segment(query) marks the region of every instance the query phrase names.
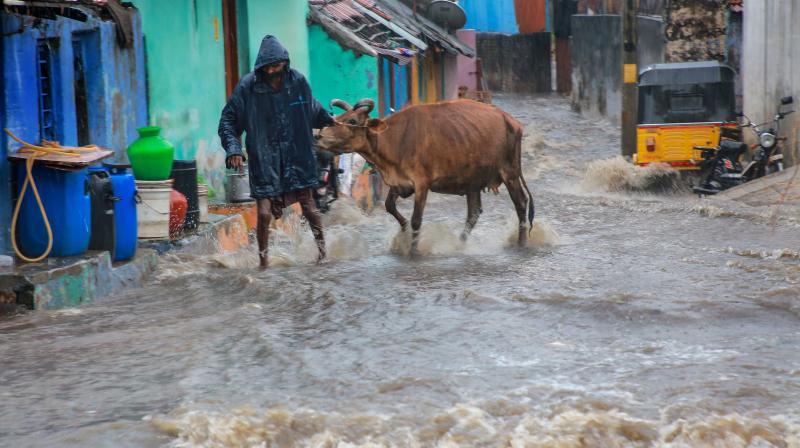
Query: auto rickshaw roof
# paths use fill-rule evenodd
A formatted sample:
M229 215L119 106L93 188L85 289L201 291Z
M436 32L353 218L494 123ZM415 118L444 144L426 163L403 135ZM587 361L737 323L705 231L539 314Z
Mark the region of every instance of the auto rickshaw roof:
M656 64L650 65L639 74L639 86L656 86L690 84L704 84L734 82L735 76L735 71L730 67L717 61L704 61L700 62L689 62Z

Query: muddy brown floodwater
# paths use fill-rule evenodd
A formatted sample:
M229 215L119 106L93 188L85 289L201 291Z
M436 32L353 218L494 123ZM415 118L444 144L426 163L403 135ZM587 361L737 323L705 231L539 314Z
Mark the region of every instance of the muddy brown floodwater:
M280 235L272 252L275 269L259 273L254 249L228 257L167 258L152 284L81 309L23 314L0 322L0 445L9 447L378 446L415 447L799 447L800 438L800 225L788 210L775 220L770 211L709 204L680 191L660 195L611 190L640 182L642 174L614 158L618 145L615 126L574 115L565 99L554 97L500 97L496 102L527 124L524 167L537 200L537 221L530 247L521 251L510 246L516 225L508 195L484 196L484 211L473 237L465 246L457 241L467 210L464 198L434 195L426 211L421 259L412 261L402 255L408 242L382 211L363 217L348 202L337 203L328 219L331 262L321 266L313 265L314 245L307 228L299 239Z

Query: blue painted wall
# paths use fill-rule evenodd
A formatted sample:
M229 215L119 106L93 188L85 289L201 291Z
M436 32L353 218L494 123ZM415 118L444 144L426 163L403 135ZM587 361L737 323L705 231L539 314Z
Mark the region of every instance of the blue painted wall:
M382 58L384 74L384 89L385 95L384 102L385 106L384 115L388 117L391 113L391 95L390 91L391 87L390 75L390 67L394 65L394 77L395 111L398 111L409 104L410 98L408 90L409 70L408 66L402 66L392 63L388 58Z
M408 65L404 66L395 66L395 80L396 110L400 110L409 104L410 100L409 89L409 75L410 69Z
M116 151L118 160L126 160L125 149L136 137L136 128L147 124L147 104L145 90L144 50L139 15L134 16L134 44L132 48L121 48L117 43L114 23L103 21L93 16L89 10L81 9L90 16L83 22L63 17L52 20L38 20L34 28L34 18L0 11L3 34L3 57L2 76L4 84L4 94L0 105L5 117L5 126L24 140L37 143L43 138L40 118L37 45L43 39L48 42L52 73L55 136L63 145L78 145L78 135L75 90L74 85L76 51L82 60L86 77L89 142ZM9 169L5 154L16 150L19 145L3 137L0 164L0 225L4 229L10 228ZM4 231L0 240L0 247L7 252L9 244L8 233Z
M470 29L474 29L479 32L496 32L514 34L519 32L516 15L514 0L461 0L460 4L466 11L468 20L465 28Z
M6 134L0 131L0 230L0 254L8 252L10 244L10 225L4 225L10 222L11 212L10 175L8 163L5 162L7 154L6 145ZM0 42L0 77L3 87L0 91L0 106L6 104L5 95L6 86L5 73L5 46ZM0 107L0 130L6 127L6 114L5 107ZM6 32L3 24L2 17L0 17L0 34L5 36Z

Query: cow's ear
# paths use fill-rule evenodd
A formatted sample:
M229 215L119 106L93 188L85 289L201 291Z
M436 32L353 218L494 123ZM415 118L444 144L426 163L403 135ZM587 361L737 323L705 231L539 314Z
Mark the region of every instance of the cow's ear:
M368 128L373 132L378 133L382 133L388 129L388 125L385 121L380 119L370 119L367 124Z

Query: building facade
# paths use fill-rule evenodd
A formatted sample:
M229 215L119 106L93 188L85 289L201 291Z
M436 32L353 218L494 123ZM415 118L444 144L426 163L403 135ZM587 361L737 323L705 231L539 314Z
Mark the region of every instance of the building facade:
M147 124L147 119L144 48L139 14L135 9L116 4L99 6L84 2L40 4L36 9L26 5L8 6L0 14L2 25L2 66L3 86L1 127L6 128L25 141L37 144L43 140L56 141L68 146L94 144L115 151L117 161L126 161L125 148L137 137L136 128ZM13 171L6 159L7 154L18 149L19 145L3 133L0 138L0 250L7 252L11 243L9 234L13 189Z
M275 35L290 52L292 66L311 78L307 28L306 24L307 4L301 1L287 2L279 0L134 0L141 13L147 53L148 92L150 123L162 127L162 136L175 145L177 159L197 159L199 172L218 198L224 195L225 157L217 131L221 111L232 89L243 75L251 71L263 37L268 34Z

